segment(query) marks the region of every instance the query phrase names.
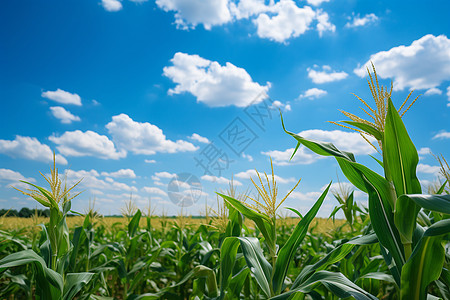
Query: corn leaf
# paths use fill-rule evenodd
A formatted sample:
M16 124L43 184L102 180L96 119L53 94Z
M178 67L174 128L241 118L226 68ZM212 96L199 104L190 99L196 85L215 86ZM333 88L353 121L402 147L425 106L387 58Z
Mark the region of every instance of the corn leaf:
M442 244L442 235L448 234L450 231L450 219L446 219L435 223L426 230L423 236L414 250L411 256L403 267L401 278L401 291L400 295L402 300L423 300L427 299L427 288L430 283L439 278L442 270L445 258L445 250Z
M330 183L314 205L308 212L300 221L296 226L293 232L283 247L279 250L277 259L275 265L274 273L272 282L274 291L277 294L281 293L284 281L289 268L290 263L297 249L302 241L306 235L309 226L318 212L329 190L331 183Z
M415 202L419 206L425 209L446 214L450 214L450 195L436 195L414 194L408 195L401 195L397 201L406 201L406 199Z

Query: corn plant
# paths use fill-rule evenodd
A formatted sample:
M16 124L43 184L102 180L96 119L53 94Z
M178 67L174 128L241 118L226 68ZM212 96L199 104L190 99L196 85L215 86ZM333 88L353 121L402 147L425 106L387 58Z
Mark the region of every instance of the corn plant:
M377 140L382 159L377 161L383 168L384 176L378 174L367 167L356 162L354 155L350 152L340 151L334 144L309 140L288 131L283 127L286 132L297 140L297 145L293 155L301 144L320 155L335 157L343 173L352 184L368 195L371 224L378 238L384 258L399 289L398 296L402 299L426 299L430 283L435 282L444 289L450 290L448 283L449 272L445 267L445 249L442 243L448 243L445 237L450 231L450 219L446 219L450 213L450 195L423 195L416 174L418 155L416 149L407 132L401 117L411 106L401 112L409 96L397 111L391 100L392 85L390 91L379 86L374 67L374 76L369 72L369 85L377 107L372 109L364 100L360 99L370 112L365 111L374 121L368 121L349 113L343 112L352 120L343 122L346 126L350 126L364 135L372 136ZM422 210L429 210L442 215L441 220L433 223ZM422 226L418 223L419 219L424 219L427 226Z
M11 268L26 265L32 265L35 272L33 280L36 284L36 299L73 299L92 278L94 274L89 272L71 273L67 272L69 265L69 258L74 247L69 238L69 230L66 222L66 218L71 206L71 200L79 194L72 196L69 193L78 183L68 189L59 177L58 171L55 164L55 155L54 160L53 169L51 169L51 175L47 177L41 174L50 185L50 191L28 182L22 181L35 189L20 190L24 195L30 196L44 206L50 209L50 219L48 224L42 226L42 232L39 253L33 250L28 249L11 254L0 260L0 271Z

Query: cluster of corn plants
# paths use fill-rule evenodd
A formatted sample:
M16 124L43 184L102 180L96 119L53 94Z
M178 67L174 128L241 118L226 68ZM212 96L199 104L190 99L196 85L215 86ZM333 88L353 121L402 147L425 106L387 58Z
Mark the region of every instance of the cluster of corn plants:
M369 84L376 104L375 108L370 107L365 101L359 98L369 111L364 110L373 120L368 121L353 114L344 112L352 121L344 121L345 126L350 126L364 135L371 136L377 140L382 159L374 159L383 167L384 174L380 175L364 165L357 163L352 153L339 150L336 146L330 143L308 140L294 133L284 130L298 141L296 149L302 144L319 155L335 157L343 173L354 186L368 194L370 223L377 237L385 262L396 285L396 296L402 299L426 299L433 296L429 287L432 282L446 299L450 288L448 265L448 236L450 232L450 195L432 195L422 194L421 186L416 175L418 156L416 149L408 134L401 117L409 108L401 112L409 96L397 111L391 100L392 85L390 91L379 85L374 67L374 76L369 71Z
M34 219L34 229L2 230L2 226L9 218L0 217L0 299L128 299L132 300L163 299L227 299L332 299L352 297L359 300L390 299L433 299L439 297L450 300L450 174L450 169L444 157L437 157L445 182L436 186L431 194L423 194L416 173L418 154L400 117L410 108L403 109L406 100L398 111L390 100L392 89L380 87L375 73L369 73L369 83L376 105L373 109L362 100L371 121L343 112L352 120L337 124L357 130L369 141L368 135L375 139L381 159L374 158L383 170L381 175L357 162L353 153L342 151L330 143L309 140L283 129L297 141L297 148L303 145L319 155L334 157L348 180L358 189L368 194L368 209L356 206L354 192L343 185L331 192L339 203L332 213L342 210L347 223L320 235L315 218L331 188L331 182L305 215L290 207L297 223L288 226L288 218L280 216L280 209L287 197L299 185L300 180L285 197L280 198L272 164L270 173L257 173L252 180L256 193L251 197L248 190L239 195L231 182L229 190L217 194L217 209L206 209L206 220L201 225L190 225L190 219L181 213L173 223L164 215L156 224L150 200L145 217L130 198L123 211L124 220L110 225L90 206L83 216L83 224L69 230L67 222L75 185L68 189L60 178L55 164L47 180L50 190L28 183L32 189L21 191L51 211L44 226L39 218ZM145 226L139 226L142 218Z

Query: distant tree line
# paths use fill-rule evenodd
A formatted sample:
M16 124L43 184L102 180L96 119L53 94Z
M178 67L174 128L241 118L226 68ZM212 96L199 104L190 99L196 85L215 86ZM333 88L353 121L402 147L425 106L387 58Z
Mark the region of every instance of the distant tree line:
M6 210L8 209L0 209L0 217L4 216L9 217L14 217L29 218L36 214L36 212L39 217L49 217L50 215L50 210L48 209L31 209L24 207L18 211L14 209Z

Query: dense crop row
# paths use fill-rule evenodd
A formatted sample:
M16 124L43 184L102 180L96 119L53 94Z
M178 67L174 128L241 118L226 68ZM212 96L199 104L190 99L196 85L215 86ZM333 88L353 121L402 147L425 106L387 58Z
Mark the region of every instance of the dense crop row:
M254 184L259 196L252 201L235 194L234 190L219 195L223 201L216 217L206 224L190 227L180 217L175 225L154 228L149 216L145 226L140 226L141 212L137 210L126 225L96 226L95 214L87 214L82 225L69 230L66 220L71 207L72 197L62 183L55 167L47 180L51 187L49 191L35 185L33 192L25 192L50 210L50 221L31 237L22 237L16 232L0 232L0 292L4 298L35 299L271 299L330 299L352 297L356 299L450 299L450 205L448 164L441 158L442 174L447 180L432 194L423 194L416 173L418 154L400 117L410 108L402 110L406 100L398 111L390 99L392 91L379 86L371 75L369 83L376 105L373 109L363 101L371 122L346 112L351 120L343 124L377 140L381 159L375 159L383 169L382 175L357 162L352 153L342 151L330 143L309 140L284 130L297 141L297 149L301 144L319 155L334 157L348 180L368 197L368 211L360 210L353 200L353 193L339 193L335 195L351 229L346 231L338 229L327 235L314 233L312 223L331 186L326 188L310 210L304 216L294 209L300 220L295 226L287 226L277 212L286 197L279 200L274 173L259 175ZM245 220L252 220L254 229L246 225Z

